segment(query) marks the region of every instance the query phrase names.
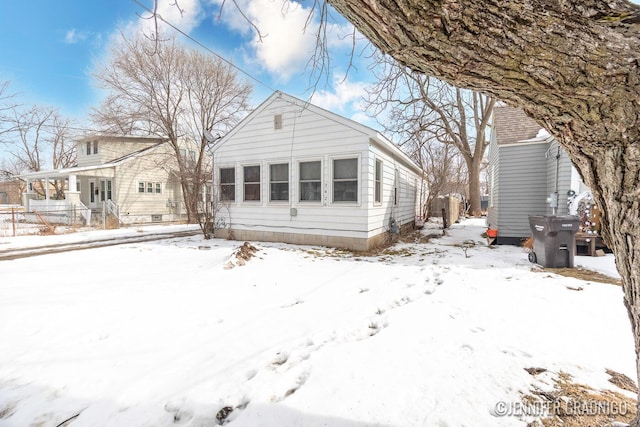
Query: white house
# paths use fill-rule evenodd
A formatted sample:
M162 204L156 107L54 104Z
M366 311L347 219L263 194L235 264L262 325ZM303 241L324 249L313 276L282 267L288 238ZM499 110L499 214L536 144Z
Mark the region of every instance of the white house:
M25 173L18 176L27 182L27 189L23 196L25 212L37 212L51 222L71 223L81 216L89 223L91 216L100 218L105 210L117 216L121 223L136 223L174 221L183 219L184 214L183 197L179 178L176 174L177 167L175 152L165 138L111 135L89 135L76 141L77 166L68 168ZM63 182L64 194L62 199L51 193L49 182L54 180ZM183 159L194 162L196 153L185 140ZM34 190L33 181L45 182L40 186L46 190L44 198Z
M214 185L220 205L218 220L222 217L226 227L217 231L218 236L230 236L238 240L256 240L339 247L357 250L367 250L382 244L403 227L413 226L418 208L416 201L421 171L399 148L375 130L286 94L276 91L212 148Z

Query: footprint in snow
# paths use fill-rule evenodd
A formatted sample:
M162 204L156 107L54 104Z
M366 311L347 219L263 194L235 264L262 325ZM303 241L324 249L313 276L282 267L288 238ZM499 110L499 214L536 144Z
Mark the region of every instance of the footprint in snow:
M424 293L428 295L430 295L434 293L436 289L436 287L442 284L442 280L437 277L437 272L434 276L434 280L432 282L431 278L427 277L425 280L424 286L425 288Z
M165 404L164 409L167 412L173 415L173 420L174 424L178 424L185 423L189 421L193 418L193 412L190 408L185 408L185 402L169 402Z
M306 370L299 375L298 376L294 385L286 391L282 399L282 400L288 397L293 394L305 384L310 375L310 371Z
M240 411L245 409L249 405L250 401L247 397L243 397L238 405L227 405L220 408L215 417L217 425L225 425L237 417Z
M272 360L271 365L276 368L280 366L285 364L288 360L290 355L289 352L283 351L276 353L276 357Z

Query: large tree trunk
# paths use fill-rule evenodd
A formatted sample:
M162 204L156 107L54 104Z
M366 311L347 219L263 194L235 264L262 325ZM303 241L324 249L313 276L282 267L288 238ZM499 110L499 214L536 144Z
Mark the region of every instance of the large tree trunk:
M469 204L469 213L473 216L481 216L481 203L480 196L481 198L480 179L480 161L483 159L474 157L473 161L467 165L468 169Z
M487 93L523 109L554 135L565 149L592 191L601 210L603 237L615 254L617 265L623 279L624 299L631 321L636 347L636 359L640 349L640 72L640 7L622 0L328 0L380 49L411 68L440 78L454 84Z

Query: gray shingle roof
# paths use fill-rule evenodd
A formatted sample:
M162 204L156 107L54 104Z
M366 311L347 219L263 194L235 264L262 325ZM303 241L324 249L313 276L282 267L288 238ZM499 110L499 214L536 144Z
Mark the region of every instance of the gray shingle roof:
M517 142L534 138L542 127L536 122L525 114L524 111L518 108L507 106L498 106L494 108L494 123L496 135L496 140L499 145L517 143Z

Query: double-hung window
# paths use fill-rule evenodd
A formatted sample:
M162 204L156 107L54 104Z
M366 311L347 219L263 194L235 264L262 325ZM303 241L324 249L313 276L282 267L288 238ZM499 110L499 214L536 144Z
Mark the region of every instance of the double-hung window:
M321 201L321 161L310 161L308 162L300 162L299 167L300 197L300 201Z
M354 158L350 159L333 159L333 202L357 202L358 182L357 176L358 172L358 158Z
M282 164L274 164L270 165L270 201L289 201L289 163L284 163Z
M374 203L381 203L382 199L382 174L383 170L382 165L382 161L377 159L376 158L375 168L375 172Z
M220 200L227 201L235 201L235 168L220 168Z
M260 166L258 165L256 166L243 166L244 197L244 201L261 201L260 194Z

